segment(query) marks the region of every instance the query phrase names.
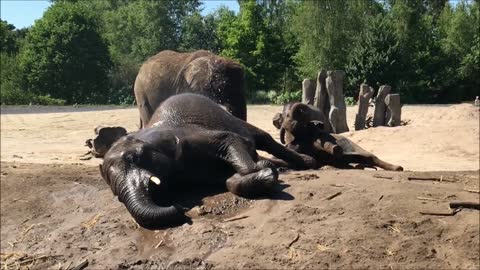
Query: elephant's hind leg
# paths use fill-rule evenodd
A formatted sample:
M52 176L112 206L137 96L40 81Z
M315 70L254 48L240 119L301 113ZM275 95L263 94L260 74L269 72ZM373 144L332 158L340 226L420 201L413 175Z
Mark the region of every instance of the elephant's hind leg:
M374 157L373 155L372 160L373 165L377 166L385 170L396 171L401 171L405 170L401 166L388 163L382 160L375 156Z
M227 178L226 185L228 190L233 193L239 196L246 197L254 197L262 195L272 191L278 179L278 172L271 163L265 160L263 160L256 163L257 171L243 175L237 173L228 179Z

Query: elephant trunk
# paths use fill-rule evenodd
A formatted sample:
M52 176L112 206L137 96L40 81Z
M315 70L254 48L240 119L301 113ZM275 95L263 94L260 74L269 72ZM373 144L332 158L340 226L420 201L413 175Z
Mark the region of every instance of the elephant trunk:
M115 181L116 184L122 186L117 186L118 196L119 200L124 203L127 209L139 225L148 229L152 229L184 223L185 218L181 211L174 206L164 207L158 205L154 202L148 189L153 187L156 184L150 182L151 174L141 169L135 169L128 173L123 181Z
M280 132L280 140L282 144L285 144L286 143L285 139L285 135L286 131L284 127L281 127Z

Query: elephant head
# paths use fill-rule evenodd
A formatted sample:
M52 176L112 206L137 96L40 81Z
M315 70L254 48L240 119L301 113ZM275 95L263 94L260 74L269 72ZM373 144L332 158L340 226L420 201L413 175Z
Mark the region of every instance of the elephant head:
M114 194L118 196L119 201L123 203L139 225L146 228L154 228L174 224L178 224L185 220L185 216L181 212L181 210L174 206L163 207L156 204L153 199L154 196L159 194L168 184L166 180L174 168L174 164L181 152L178 139L172 132L166 131L162 131L148 137L148 142L138 139L130 134L119 139L110 149L104 157L103 165L100 165L100 171L104 179L111 188Z
M281 119L280 132L280 139L283 144L290 143L292 139L291 136L295 137L304 135L304 133L311 129L312 125L316 128L323 129L323 122L324 118L322 113L315 108L306 104L300 103L296 103L286 108L284 106L284 113L280 116L276 115L274 118L274 126L277 118L279 123ZM287 142L285 139L286 136L291 138L287 138Z

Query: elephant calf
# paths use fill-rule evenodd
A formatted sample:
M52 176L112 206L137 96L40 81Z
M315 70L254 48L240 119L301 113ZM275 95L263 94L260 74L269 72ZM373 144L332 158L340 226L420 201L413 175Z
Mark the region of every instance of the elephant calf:
M273 125L280 129L280 135L282 143L286 144L289 149L314 157L317 161L319 165L331 165L341 168L351 168L351 163L356 163L363 166L374 167L379 167L386 170L401 171L404 169L400 166L391 164L386 162L352 142L345 137L337 134L331 134L323 130L323 125L322 116L316 108L302 103L290 103L285 105L282 114L278 113L273 117Z
M228 190L239 196L252 197L270 192L278 180L278 172L271 162L259 159L256 150L263 150L281 159L290 165L299 169L314 168L316 162L312 157L299 154L275 142L269 134L233 116L209 99L198 94L181 94L170 97L160 105L145 128L129 134L119 139L106 154L100 169L103 178L110 186L113 192L126 207L137 222L143 227L152 228L182 223L185 217L176 206L159 206L153 200L161 196L169 187L187 185L197 182L204 184L225 183Z

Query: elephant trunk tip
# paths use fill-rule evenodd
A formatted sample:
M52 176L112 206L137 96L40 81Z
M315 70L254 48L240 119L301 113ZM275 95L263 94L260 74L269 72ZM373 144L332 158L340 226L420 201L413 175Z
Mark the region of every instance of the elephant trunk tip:
M158 205L150 198L149 194L140 194L129 194L128 198L123 199L125 206L137 223L141 226L147 229L156 229L169 226L179 225L185 223L186 219L187 219L180 207L174 206L163 207Z

